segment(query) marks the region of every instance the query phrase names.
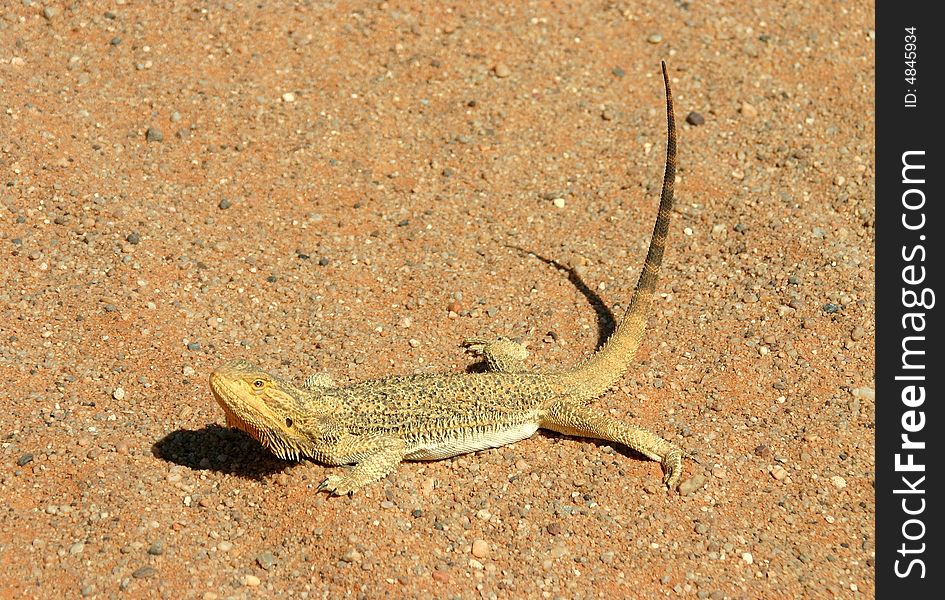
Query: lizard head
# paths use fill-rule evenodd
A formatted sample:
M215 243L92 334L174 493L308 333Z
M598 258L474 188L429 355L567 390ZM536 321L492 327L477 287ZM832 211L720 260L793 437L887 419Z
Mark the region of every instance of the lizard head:
M302 390L245 361L238 360L227 363L213 371L210 376L210 386L215 398L225 412L227 426L239 429L250 435L277 456L283 459L298 459L303 456L313 456L313 443L303 430L306 420L302 399Z

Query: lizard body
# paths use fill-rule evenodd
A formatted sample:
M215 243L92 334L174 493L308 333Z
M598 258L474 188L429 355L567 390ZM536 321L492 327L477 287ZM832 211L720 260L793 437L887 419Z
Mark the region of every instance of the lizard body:
M609 340L583 363L562 371L536 372L526 369L524 346L508 340L468 339L463 345L485 358L489 370L481 373L435 373L382 378L338 387L325 375L311 376L301 388L242 360L232 361L218 368L210 376L211 391L225 412L227 425L245 431L282 459L311 458L330 465L354 465L342 475L330 474L318 489L337 495L349 494L387 475L403 460L433 460L504 445L530 437L540 428L620 443L662 464L665 484L675 488L681 476L682 450L653 433L588 408L589 402L609 390L624 374L641 343L665 245L672 208L676 163L676 133L672 96L665 64L661 65L666 94L667 152L659 209L648 253L628 311Z

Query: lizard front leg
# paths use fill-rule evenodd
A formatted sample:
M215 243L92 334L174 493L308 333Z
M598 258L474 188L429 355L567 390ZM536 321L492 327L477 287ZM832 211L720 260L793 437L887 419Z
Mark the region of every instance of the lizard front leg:
M334 496L350 495L371 483L380 480L392 471L404 458L406 453L404 442L400 438L380 435L367 437L352 435L345 435L324 453L328 463L335 464L355 464L342 475L330 474L319 486L318 491L325 491Z
M560 401L553 404L547 409L540 422L540 427L568 435L596 438L619 443L661 463L664 474L663 481L670 489L675 488L681 478L682 458L683 454L681 449L657 435L645 429L627 424L611 417L596 412L586 407L569 402Z
M524 362L528 355L526 347L522 344L503 337L491 341L481 338L469 338L463 341L463 346L470 352L485 359L490 371L509 373L520 373L529 371Z

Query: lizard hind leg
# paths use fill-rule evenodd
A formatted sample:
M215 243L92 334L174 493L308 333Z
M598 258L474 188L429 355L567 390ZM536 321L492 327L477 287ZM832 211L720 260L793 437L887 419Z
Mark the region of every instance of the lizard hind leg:
M525 345L503 337L492 340L487 340L483 338L469 338L463 341L463 345L467 350L476 355L483 357L490 371L508 373L520 373L529 371L525 364L528 354Z
M619 443L656 461L660 461L664 474L663 481L671 490L678 485L681 476L683 452L680 448L648 430L628 424L573 402L558 401L547 408L540 422L540 427L568 435L600 439Z

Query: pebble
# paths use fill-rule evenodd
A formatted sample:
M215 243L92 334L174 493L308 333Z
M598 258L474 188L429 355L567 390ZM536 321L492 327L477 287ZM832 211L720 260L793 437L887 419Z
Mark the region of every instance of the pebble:
M495 64L494 71L495 75L500 78L508 78L511 74L511 70L506 64L502 63Z
M616 66L611 69L611 73L615 76L619 78L621 78L625 76L625 70L618 66Z
M743 102L738 111L744 116L748 118L752 118L757 117L758 111L751 103Z
M460 302L455 299L448 304L447 309L449 312L458 313L462 310L462 306Z
M141 240L141 235L137 232L132 232L126 236L126 241L131 244L135 245L139 244Z
M566 204L566 202L564 198L555 198L552 202L555 207L560 208L564 208Z
M686 118L686 122L694 126L700 126L705 123L705 119L703 115L697 112L693 111L688 114Z
M136 579L141 579L153 577L158 572L155 568L149 565L145 565L137 569L132 573L132 577Z
M290 92L285 92L287 93L282 94L282 98L283 102L290 103L295 101L296 97L294 93Z
M751 553L749 552L745 552L741 554L741 557L743 561L750 565L753 564L753 557Z
M489 551L489 544L485 540L479 539L475 539L472 544L471 549L471 554L477 558L484 558L488 555Z
M151 555L158 556L163 555L165 551L165 545L163 540L157 540L152 543L147 552Z
M788 476L788 472L784 468L779 465L775 465L770 471L770 473L774 479L779 481L784 480Z
M34 460L34 455L31 453L24 453L17 459L16 464L21 467L28 464Z
M229 208L232 206L232 202L228 199L224 198L219 202L218 207L219 209L224 210Z
M261 582L260 578L252 574L248 574L244 576L242 581L244 586L251 587L255 587L260 586Z
M705 475L698 473L681 482L678 487L680 495L685 496L689 495L702 488L706 482Z
M222 541L217 544L218 550L222 552L227 552L233 548L233 544L228 541Z
M647 37L647 42L652 44L656 44L660 43L663 39L663 35L656 33L652 34Z
M123 388L119 387L113 391L112 396L115 400L123 400L125 397L125 391Z
M262 568L267 571L271 570L276 564L276 559L272 552L267 551L260 554L256 557L256 561L258 565Z
M847 483L843 477L836 475L830 478L831 482L839 489L843 489L843 488L847 487Z
M362 554L355 548L350 549L342 555L341 559L343 562L350 563L360 562L362 558Z
M872 402L875 401L875 389L868 387L859 387L851 390L851 394L856 398L860 400L864 400Z
M81 553L84 549L85 544L82 542L76 542L70 546L69 551L69 555L77 555Z
M43 8L42 15L47 20L51 20L60 14L60 9L57 7L51 6L47 6Z
M146 136L146 140L150 142L162 142L164 139L164 134L158 127L154 126L147 127Z

